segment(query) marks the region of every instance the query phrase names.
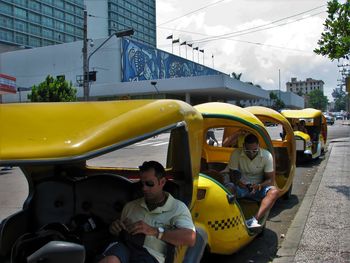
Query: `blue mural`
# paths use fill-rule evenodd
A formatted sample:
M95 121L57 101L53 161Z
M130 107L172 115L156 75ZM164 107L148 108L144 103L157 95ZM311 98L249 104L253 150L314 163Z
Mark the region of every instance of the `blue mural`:
M207 67L180 57L171 54L129 39L122 39L122 51L123 49L122 58L122 81L124 82L144 80L160 79L195 76L210 75L217 75L222 73Z

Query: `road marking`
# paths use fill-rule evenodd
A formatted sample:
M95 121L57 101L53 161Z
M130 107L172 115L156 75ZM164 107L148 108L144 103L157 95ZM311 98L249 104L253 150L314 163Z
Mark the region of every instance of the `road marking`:
M168 142L163 142L159 143L152 145L150 146L160 146L166 144L168 144Z
M141 143L136 143L135 146L144 146L156 143L154 142L143 142Z

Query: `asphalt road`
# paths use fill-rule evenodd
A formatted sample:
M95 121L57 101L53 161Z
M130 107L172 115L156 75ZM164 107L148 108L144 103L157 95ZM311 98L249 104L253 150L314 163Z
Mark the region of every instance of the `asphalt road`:
M214 261L221 262L268 262L272 260L281 244L290 224L294 217L319 165L323 159L322 157L316 161L297 165L296 174L294 179L292 195L289 200L278 200L271 212L265 230L262 235L256 238L253 242L237 253L229 256L211 255L206 256L205 261L210 262ZM168 138L167 133L148 140L147 141L130 146L122 150L94 159L89 162L92 165L104 165L108 166L119 165L129 167L137 167L142 161L152 159L158 160L165 164L165 160ZM9 215L20 209L28 192L28 187L25 179L18 168L14 167L12 170L4 171L0 171L0 221ZM345 137L348 135L350 127L341 125L341 121L337 121L335 125L329 127L328 140ZM273 134L278 134L279 128L271 128Z

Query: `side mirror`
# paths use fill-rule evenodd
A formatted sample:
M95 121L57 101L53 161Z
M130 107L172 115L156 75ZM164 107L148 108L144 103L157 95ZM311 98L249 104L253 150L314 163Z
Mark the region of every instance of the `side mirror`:
M27 262L30 263L44 262L47 263L84 263L85 259L85 248L81 245L73 243L61 241L51 241L36 251L27 258Z
M229 204L233 204L235 201L235 195L231 194L227 194L226 196Z

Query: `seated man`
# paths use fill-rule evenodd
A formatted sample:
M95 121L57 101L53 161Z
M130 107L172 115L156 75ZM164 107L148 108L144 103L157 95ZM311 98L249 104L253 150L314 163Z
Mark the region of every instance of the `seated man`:
M298 127L298 130L304 133L308 133L307 128L306 130L306 125L305 120L300 120Z
M123 209L121 218L116 220L111 224L110 229L111 234L119 237L117 242L110 244L103 253L104 258L99 263L105 263L120 262L124 263L131 262L150 262L154 263L159 262L164 262L166 253L167 243L177 246L182 245L193 246L195 243L195 229L190 212L186 205L182 202L173 198L171 194L163 191L163 188L166 182L165 171L162 165L155 161L149 161L143 163L140 167L140 180L144 197L127 203Z
M261 226L258 222L269 209L271 209L278 197L278 190L273 186L275 174L273 166L273 158L270 152L264 149L259 148L258 138L254 134L250 134L245 137L244 142L243 149L238 149L233 152L230 158L230 160L226 168L220 173L225 174L238 170L241 172L241 177L236 180L230 179L226 176L225 185L237 195L237 198L249 197L261 202L258 212L250 219L246 221L248 227L252 228Z

